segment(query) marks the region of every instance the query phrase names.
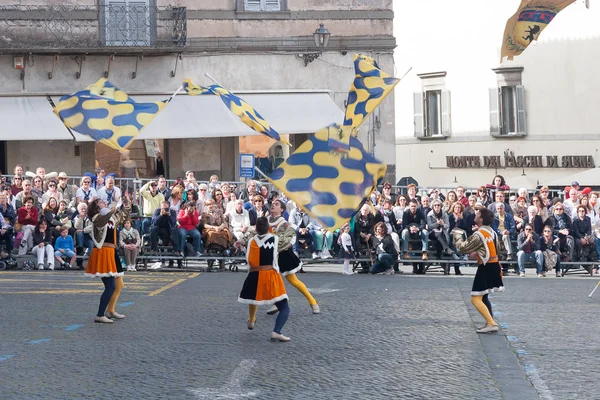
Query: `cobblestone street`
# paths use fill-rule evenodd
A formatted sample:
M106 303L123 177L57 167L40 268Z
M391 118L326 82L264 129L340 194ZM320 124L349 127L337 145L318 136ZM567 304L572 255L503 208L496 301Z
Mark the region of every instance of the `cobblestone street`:
M311 273L299 275L319 301L323 313L313 316L305 299L289 285L291 316L283 331L293 339L290 343L273 343L268 340L275 319L261 306L254 332L246 329L247 307L235 301L245 273L129 273L118 309L128 317L109 326L92 323L102 283L75 273L28 273L0 273L0 356L0 399L100 399L109 398L230 399L245 398L268 399L384 399L597 399L597 329L592 316L600 300L600 293L590 300L587 296L597 281L591 278L506 278L507 292L492 297L496 316L502 327L500 334L480 336L473 329L482 322L468 300L472 276L458 277L397 275L391 276L346 276L330 273Z

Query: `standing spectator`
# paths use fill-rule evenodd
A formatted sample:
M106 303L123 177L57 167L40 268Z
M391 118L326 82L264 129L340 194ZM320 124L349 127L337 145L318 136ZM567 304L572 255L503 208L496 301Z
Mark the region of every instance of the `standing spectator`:
M543 230L543 234L540 240L540 250L542 251L544 258L544 267L546 271L550 271L555 268L556 273L556 277L562 277L561 271L560 260L559 239L552 234L552 227L549 225L545 225Z
M501 175L496 175L493 180L491 184L487 184L486 187L492 198L496 198L495 193L499 191L506 192L510 191L510 187L507 185L505 180L503 176ZM494 209L490 210L494 211Z
M536 263L537 277L546 277L544 269L544 258L541 250L540 249L540 237L533 230L533 226L530 224L526 224L523 232L520 233L517 240L519 250L517 254L518 261L519 275L524 278L525 274L525 264L528 260Z
M76 194L78 188L74 185L69 185L68 182L69 176L64 172L60 172L58 175L58 182L57 191L61 194L63 199L67 201L67 206L73 213L76 209Z
M574 239L571 234L572 230L572 222L570 217L565 212L562 202L556 202L553 208L553 213L548 220L553 228L553 234L559 237L560 251L563 256L563 260L567 261L572 259L575 247L574 243Z
M38 221L38 210L33 205L33 197L27 197L24 199L25 205L18 210L18 222L21 226L23 234L18 253L21 256L27 253L27 252L33 245L33 232L37 225Z
M41 219L37 224L32 234L33 243L32 254L37 257L37 265L39 270L54 270L54 250L52 246L52 235L45 219ZM44 266L44 255L46 255L47 264L45 269Z
M196 209L196 204L193 202L186 203L184 208L179 211L177 219L179 224L178 235L179 254L182 258L184 255L184 251L188 236L192 238L194 250L197 258L202 256L201 249L202 239L197 227L199 220L199 215Z
M184 181L185 189L191 189L198 190L198 184L195 178L194 173L193 171L189 170L185 173L186 180Z
M422 244L422 260L428 260L428 236L429 234L426 228L426 218L418 208L418 203L416 199L411 199L409 203L409 209L403 213L403 225L404 229L402 232L403 250L405 259L411 259L408 250L409 241L411 237L420 237Z
M155 181L150 181L140 188L140 194L143 198L142 219L142 234L146 235L149 231L155 209L160 208L161 204L165 199L162 194L158 193L158 183ZM193 173L191 174L192 178L193 178Z
M171 192L167 185L167 181L165 177L161 175L158 179L158 185L157 187L158 193L162 194L165 200L167 200L170 198Z
M137 258L141 244L141 239L138 231L132 228L132 224L130 220L125 220L123 224L123 228L119 235L119 245L123 250L125 257L126 263L126 267L127 271L136 271Z
M63 226L60 230L60 236L56 238L55 245L55 257L63 269L71 269L75 267L76 257L75 249L73 239L69 234L69 226ZM63 261L62 257L66 257L70 258L69 264Z
M177 226L177 212L170 207L170 203L167 201L163 201L160 208L155 209L150 230L151 246L152 251L158 251L158 245L159 239L162 241L163 245L168 245L171 240L175 241Z
M496 203L496 208L495 219L491 226L498 236L502 238L501 242L507 254L507 261L513 260L513 250L511 242L512 238L516 236L516 228L514 220L511 214L507 214L502 203ZM502 268L504 272L508 272L508 266Z
M81 181L81 187L77 190L76 195L76 200L78 204L82 202L88 204L88 205L98 197L97 190L91 187L92 180L89 176L84 176Z
M465 188L461 186L456 187L457 201L464 205L463 206L467 207L469 203L468 204L468 199L465 194Z
M12 178L11 191L11 195L15 196L20 192L23 190L22 184L23 180L22 176L17 175Z
M396 198L396 194L392 192L392 186L390 182L385 182L382 187L382 196L386 199L390 200L393 206L394 203L395 205Z
M341 227L340 231L342 232L340 236L341 246L341 254L344 259L343 270L343 275L351 275L354 273L350 267L349 263L351 258L354 258L354 249L350 233L350 225L347 223Z

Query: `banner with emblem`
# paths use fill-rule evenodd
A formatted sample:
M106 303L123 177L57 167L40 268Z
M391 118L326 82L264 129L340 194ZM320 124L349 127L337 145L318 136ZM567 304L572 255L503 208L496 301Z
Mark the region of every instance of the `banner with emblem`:
M537 41L541 33L550 23L555 18L558 13L571 4L576 0L522 0L517 12L507 21L503 37L500 63L506 57L510 60L519 55L535 40Z
M386 166L366 151L358 139L353 136L349 137L349 152L339 152L329 146L328 137L338 135L341 129L340 125L332 124L316 133L306 141L285 161L270 174L269 181L302 209L314 218L326 229L334 231L348 221L364 203L366 198L374 191L385 175Z

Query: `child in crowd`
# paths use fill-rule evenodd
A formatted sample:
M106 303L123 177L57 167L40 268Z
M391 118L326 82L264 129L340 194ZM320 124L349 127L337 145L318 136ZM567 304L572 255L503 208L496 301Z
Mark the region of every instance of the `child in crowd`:
M341 241L342 255L344 259L343 270L343 275L352 275L353 272L349 264L351 258L354 258L354 250L352 244L352 240L350 234L350 224L345 224L341 229L342 234L341 235Z
M135 229L132 228L132 224L131 220L126 220L123 225L123 228L120 233L120 237L119 244L123 249L125 256L126 263L126 267L127 271L136 271L137 258L141 244L141 238L139 232Z
M55 257L61 267L65 269L75 269L76 256L73 238L72 236L68 235L69 227L65 225L60 228L60 236L56 239L55 244ZM70 262L68 263L64 262L62 259L63 256L70 257Z

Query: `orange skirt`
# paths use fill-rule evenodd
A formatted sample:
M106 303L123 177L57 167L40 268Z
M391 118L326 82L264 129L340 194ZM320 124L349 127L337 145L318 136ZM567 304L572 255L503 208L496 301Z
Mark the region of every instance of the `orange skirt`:
M116 249L108 247L103 247L99 249L97 247L93 247L91 254L89 258L85 273L86 276L105 277L116 277L124 275Z
M283 281L280 274L273 269L261 271L250 271L247 276L237 301L246 304L252 304L257 305L272 304L288 298Z

